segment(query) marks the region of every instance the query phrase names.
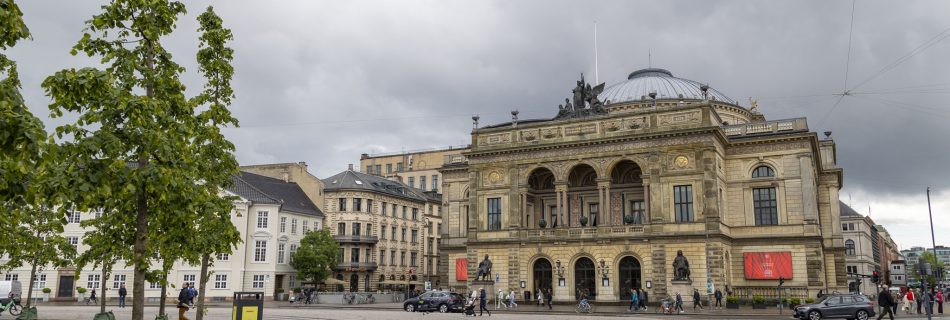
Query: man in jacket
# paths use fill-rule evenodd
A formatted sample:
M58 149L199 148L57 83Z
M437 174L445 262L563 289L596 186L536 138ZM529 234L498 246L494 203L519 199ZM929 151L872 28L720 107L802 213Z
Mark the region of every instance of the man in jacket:
M479 294L479 303L480 305L479 316L482 316L484 312L488 312L489 316L491 316L490 310L486 309L487 303L487 296L484 288L481 288Z
M546 302L548 306L549 310L552 310L553 294L552 288L548 288L545 296Z
M694 289L694 292L692 296L693 300L693 308L694 312L697 306L698 307L703 311L703 307L701 303L701 297L697 289Z
M716 309L721 309L722 307L722 297L723 295L721 291L717 288L714 293L715 301L716 299L715 305Z
M881 313L876 319L881 320L885 314L889 315L890 319L892 320L894 319L893 306L896 304L886 286L884 287L878 296L878 304L882 309Z
M125 303L127 294L127 290L124 283L123 283L118 291L119 301L119 307L121 308L125 308Z
M177 306L179 313L179 320L190 320L185 315L185 313L188 309L187 301L191 297L188 288L188 284L184 283L180 291L177 299L178 301Z

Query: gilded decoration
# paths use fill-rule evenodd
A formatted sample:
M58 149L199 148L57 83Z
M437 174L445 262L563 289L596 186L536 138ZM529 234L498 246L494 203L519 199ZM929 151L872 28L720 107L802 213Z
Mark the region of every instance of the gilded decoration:
M505 178L500 169L494 168L496 169L490 169L488 170L484 180L483 185L490 186L496 186L501 185L505 183Z
M687 167L689 164L689 159L685 156L679 155L681 156L677 156L674 160L674 165L678 168L682 169Z

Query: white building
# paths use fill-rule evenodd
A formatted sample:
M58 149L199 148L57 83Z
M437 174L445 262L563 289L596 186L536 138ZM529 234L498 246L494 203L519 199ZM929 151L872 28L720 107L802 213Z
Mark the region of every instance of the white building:
M889 267L890 272L889 277L890 283L892 286L896 286L900 287L907 286L907 275L906 268L907 266L904 260L895 260L890 262Z
M268 298L273 298L280 289L286 291L299 285L294 271L289 264L291 255L306 232L323 228L323 213L310 199L298 183L285 179L272 178L243 171L239 176L233 177L234 184L225 194L239 197L231 214L231 220L240 232L243 240L232 253L217 256L210 269L212 273L206 293L211 300L224 300L233 296L234 291L263 291ZM102 288L117 289L125 283L131 298L132 268L119 261L114 267L109 279L101 279L101 269L83 269L77 278L75 267L56 269L42 268L38 273L33 295L41 298L43 287L52 289L50 297L55 300L68 300L75 299L78 287L96 290L100 297ZM100 212L77 212L68 215L64 235L81 252L88 248L82 241L83 237L89 230L80 226L80 221L95 218ZM182 282L197 283L201 266L179 263L175 264L167 279L178 287ZM4 280L28 281L31 266L25 266L5 272ZM146 283L146 295L149 300L156 301L160 298L160 286L156 283ZM167 294L173 298L177 295L177 289L168 288ZM111 290L106 298L116 298L116 290Z
M882 277L884 273L880 266L879 259L878 235L874 223L870 218L860 214L839 200L840 210L840 219L843 232L845 251L846 268L849 286L849 290L870 294L877 291L876 286L869 277L877 270Z

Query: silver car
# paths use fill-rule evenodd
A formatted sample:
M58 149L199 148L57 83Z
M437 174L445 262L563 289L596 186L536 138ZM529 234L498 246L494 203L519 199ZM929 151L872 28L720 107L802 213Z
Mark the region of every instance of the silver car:
M801 305L795 308L794 317L799 319L816 320L827 318L839 318L865 320L875 315L874 309L875 309L874 303L868 298L864 296L856 294L832 294L823 297L813 304Z

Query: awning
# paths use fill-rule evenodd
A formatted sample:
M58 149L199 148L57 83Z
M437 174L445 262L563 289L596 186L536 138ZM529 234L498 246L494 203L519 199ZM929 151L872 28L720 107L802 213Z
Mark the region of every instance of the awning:
M323 281L323 284L330 285L345 285L348 283L347 282L333 278L328 278Z

